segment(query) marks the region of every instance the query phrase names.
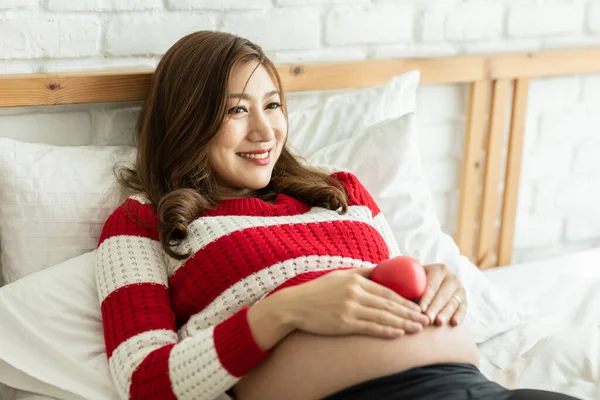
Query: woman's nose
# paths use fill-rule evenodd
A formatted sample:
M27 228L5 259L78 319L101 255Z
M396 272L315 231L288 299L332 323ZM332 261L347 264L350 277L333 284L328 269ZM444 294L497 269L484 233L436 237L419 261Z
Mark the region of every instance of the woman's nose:
M266 113L261 111L253 113L255 114L251 116L250 121L249 132L248 132L250 136L255 136L257 140L269 140L273 138L274 134L270 121Z

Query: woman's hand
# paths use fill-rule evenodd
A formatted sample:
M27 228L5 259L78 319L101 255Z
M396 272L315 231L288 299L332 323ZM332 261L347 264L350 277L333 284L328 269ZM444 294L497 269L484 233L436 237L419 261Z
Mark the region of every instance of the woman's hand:
M402 297L393 291L369 279L372 268L354 268L352 269L332 272L306 283L284 289L273 295L278 297L278 304L286 309L294 328L310 333L326 335L343 335L360 334L388 338L400 336L406 333L419 332L428 321L418 305Z
M466 291L455 274L445 264L432 264L424 266L427 277L427 286L425 292L421 298L419 304L424 312L428 315L430 321L436 325L440 326L449 321L452 326L457 326L465 318L467 307Z

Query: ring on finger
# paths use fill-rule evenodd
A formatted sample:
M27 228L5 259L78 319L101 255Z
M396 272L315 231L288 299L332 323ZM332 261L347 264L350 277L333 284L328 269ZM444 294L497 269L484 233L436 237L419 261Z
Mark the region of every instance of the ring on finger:
M457 295L453 295L452 298L456 299L458 303L458 307L460 307L462 305L462 301Z

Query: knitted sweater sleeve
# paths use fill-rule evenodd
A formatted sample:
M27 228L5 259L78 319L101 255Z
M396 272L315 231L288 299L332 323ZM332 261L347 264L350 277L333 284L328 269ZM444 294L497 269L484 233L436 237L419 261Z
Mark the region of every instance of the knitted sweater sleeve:
M110 216L104 226L97 250L96 281L100 302L109 370L121 399L203 399L228 398L224 393L252 368L270 354L260 349L253 338L247 319L248 306L216 325L180 340L176 331L176 317L170 302L165 254L158 240L155 217L149 207L129 198L125 203ZM149 223L140 223L131 218L140 218Z
M330 175L340 181L346 190L348 197L348 206L356 205L365 206L369 208L373 217L372 222L373 227L378 231L385 241L389 250L391 258L400 255L399 247L387 220L371 195L356 176L350 172L340 170Z

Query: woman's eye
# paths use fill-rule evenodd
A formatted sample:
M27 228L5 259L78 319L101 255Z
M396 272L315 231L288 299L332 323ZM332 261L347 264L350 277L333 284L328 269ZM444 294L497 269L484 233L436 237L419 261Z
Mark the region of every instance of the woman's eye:
M276 109L281 107L282 105L282 104L275 102L273 102L267 105L267 109Z
M247 112L246 108L243 106L236 106L238 107L233 107L228 110L228 114L239 114L245 112Z

